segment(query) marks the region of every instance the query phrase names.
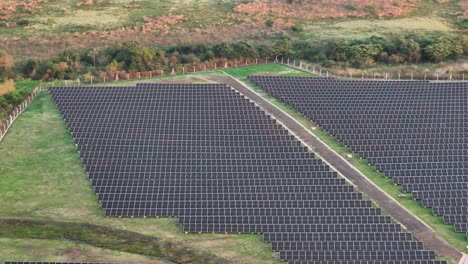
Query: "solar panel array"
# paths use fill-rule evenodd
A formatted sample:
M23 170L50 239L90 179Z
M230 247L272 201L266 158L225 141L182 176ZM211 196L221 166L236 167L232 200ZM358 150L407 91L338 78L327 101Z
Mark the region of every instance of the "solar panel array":
M250 76L250 80L275 97L301 112L361 156L365 158L387 177L392 177L395 184L400 184L404 192L411 192L414 199L419 200L422 206L432 208L433 214L443 217L445 223L455 225L456 232L468 232L468 83L461 82L437 83L426 81L380 81L340 80L328 78L307 78L260 76Z
M280 251L280 258L295 263L370 263L383 264L389 259L398 259L397 263L446 263L434 260L435 253L424 249L422 243L415 241L410 233L402 232L400 224L395 224L389 216L382 215L380 209L374 207L326 165L291 135L284 128L252 102L224 84L141 84L136 87L72 87L51 88L50 91L74 139L93 186L107 215L119 217L177 216L187 232L258 233L263 233L266 240L271 242L274 250Z

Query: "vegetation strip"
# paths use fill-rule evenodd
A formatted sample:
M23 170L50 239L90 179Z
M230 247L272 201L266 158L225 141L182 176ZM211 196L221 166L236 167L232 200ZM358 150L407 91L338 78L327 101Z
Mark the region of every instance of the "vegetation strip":
M142 235L137 233L119 230L91 224L45 221L14 219L0 219L0 237L13 238L46 239L70 240L85 243L94 246L124 252L160 258L169 261L179 263L230 263L226 260L215 256L202 253L186 247L179 246L173 243L149 236Z

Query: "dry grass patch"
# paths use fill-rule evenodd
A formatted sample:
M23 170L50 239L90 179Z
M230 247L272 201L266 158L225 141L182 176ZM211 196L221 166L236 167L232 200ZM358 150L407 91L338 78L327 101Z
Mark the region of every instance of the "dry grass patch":
M97 261L115 263L131 263L154 264L168 263L163 261L132 254L118 252L94 247L87 245L66 241L51 240L31 239L16 239L0 238L0 263L7 260L14 261L34 260L35 261L50 261L59 262L63 261L82 262Z
M336 0L324 1L315 0L311 1L294 1L290 4L285 1L255 1L248 3L238 5L234 10L239 13L257 17L267 17L272 15L278 17L298 19L303 20L303 19L332 18L365 17L393 17L402 15L411 12L416 5L417 0L399 1L401 0L376 0L371 2L362 0Z

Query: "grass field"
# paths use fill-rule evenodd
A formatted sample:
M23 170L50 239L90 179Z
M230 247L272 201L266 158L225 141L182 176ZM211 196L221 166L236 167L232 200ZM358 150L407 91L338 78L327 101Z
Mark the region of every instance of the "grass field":
M447 33L455 31L452 25L444 19L437 16L431 16L418 17L375 20L357 19L350 19L341 21L325 22L317 22L313 23L309 22L304 22L304 31L297 34L297 38L304 40L315 40L319 41L333 39L361 39L368 38L374 35L384 37L389 35L410 34L419 34L427 32L434 32Z
M438 234L455 247L462 252L468 253L467 243L465 234L454 232L453 225L444 224L441 217L432 216L432 209L421 207L419 203L412 199L411 194L406 194L406 198L399 198L398 195L402 193L400 186L394 186L392 179L385 178L383 173L377 171L373 166L369 166L367 161L361 158L355 153L351 153L350 149L345 147L327 132L322 130L310 120L306 118L300 113L278 101L273 97L250 82L245 78L249 75L249 71L245 70L227 69L227 73L236 77L243 81L247 84L297 120L339 154L351 163L367 177L385 191L416 215L422 219L433 228L435 229ZM251 74L259 74L266 73L261 68L256 70ZM278 67L284 67L279 65L267 66L267 69L272 70ZM302 73L296 75L310 76L310 73ZM351 154L352 158L347 157Z

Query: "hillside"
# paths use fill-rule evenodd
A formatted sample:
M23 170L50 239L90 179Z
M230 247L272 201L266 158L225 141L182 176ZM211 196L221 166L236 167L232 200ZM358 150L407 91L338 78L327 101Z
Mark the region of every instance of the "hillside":
M463 1L408 0L372 1L354 0L350 1L340 0L327 1L313 0L232 1L220 0L186 1L181 0L165 1L131 0L11 0L0 2L0 49L4 49L18 60L34 57L45 58L56 55L66 48L77 50L109 46L110 44L136 40L146 45L153 44L165 47L180 44L212 44L222 42L234 42L245 40L255 43L269 43L277 33L286 33L294 39L305 40L322 40L339 37L367 37L373 34L437 32L463 32L461 19L466 16L467 6Z

